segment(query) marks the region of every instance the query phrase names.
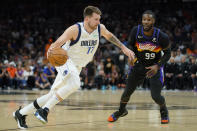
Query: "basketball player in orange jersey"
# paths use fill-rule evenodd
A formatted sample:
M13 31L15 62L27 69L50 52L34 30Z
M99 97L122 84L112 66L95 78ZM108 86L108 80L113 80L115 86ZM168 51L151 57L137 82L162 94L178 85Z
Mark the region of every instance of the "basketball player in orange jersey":
M38 98L32 103L28 105L21 109L20 107L13 115L17 122L19 128L24 129L28 128L26 124L26 116L31 113L36 112L34 114L42 123L47 123L47 116L51 109L58 103L62 101L72 93L79 89L80 85L80 80L79 76L81 69L87 65L92 59L97 49L99 44L99 40L100 36L104 36L107 40L119 47L123 52L126 55L132 60L134 57L134 52L130 50L121 43L112 33L107 30L103 24L100 24L101 12L97 7L89 6L84 9L84 21L71 26L65 30L65 31L50 47L48 51L48 56L55 48L62 48L66 50L68 54L69 58L65 64L59 67L55 67L58 73L49 93Z

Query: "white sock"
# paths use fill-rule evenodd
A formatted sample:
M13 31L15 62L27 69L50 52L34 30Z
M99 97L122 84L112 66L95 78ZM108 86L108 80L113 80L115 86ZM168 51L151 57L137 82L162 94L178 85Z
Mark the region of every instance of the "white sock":
M45 104L46 104L47 101L53 96L54 90L52 90L47 94L38 98L37 97L37 101L36 99L38 105L41 107ZM23 108L19 111L21 113L19 114L26 115L30 114L34 112L35 112L36 109L35 108L33 103L32 103L28 105ZM55 80L52 86L52 87L55 86L59 88L60 87L61 87L63 82L62 82L60 78L61 78L61 76L58 72L58 75L57 75Z
M33 104L34 103L32 103L28 105L23 108L18 112L23 115L27 115L31 113L35 110L35 108Z
M32 103L28 105L23 108L18 112L23 115L27 115L32 113L35 112L36 108L35 108L33 103ZM52 91L49 92L49 93L45 95L38 98L37 97L37 101L36 99L38 105L41 107L47 102L49 98L53 95Z

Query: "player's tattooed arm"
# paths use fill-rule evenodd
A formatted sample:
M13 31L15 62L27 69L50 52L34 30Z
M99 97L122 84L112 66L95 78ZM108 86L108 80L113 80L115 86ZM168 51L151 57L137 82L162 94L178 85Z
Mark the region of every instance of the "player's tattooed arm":
M107 30L105 26L103 24L99 25L101 26L101 36L105 37L105 39L106 39L110 42L114 44L120 48L122 48L122 46L124 46L119 40L116 36L114 36L111 32Z
M101 24L101 36L104 36L106 39L120 48L121 48L122 52L129 57L130 60L134 60L135 56L134 52L129 49L120 42L117 37L114 36L111 32L107 30L103 24Z
M108 42L109 41L117 46L121 48L122 45L123 47L123 45L119 40L117 37L112 34L111 33L111 37L108 38Z

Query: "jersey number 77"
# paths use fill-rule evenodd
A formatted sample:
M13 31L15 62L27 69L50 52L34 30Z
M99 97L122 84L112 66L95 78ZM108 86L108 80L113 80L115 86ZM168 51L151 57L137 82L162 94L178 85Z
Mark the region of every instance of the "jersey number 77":
M88 49L87 54L92 53L95 47L88 47Z

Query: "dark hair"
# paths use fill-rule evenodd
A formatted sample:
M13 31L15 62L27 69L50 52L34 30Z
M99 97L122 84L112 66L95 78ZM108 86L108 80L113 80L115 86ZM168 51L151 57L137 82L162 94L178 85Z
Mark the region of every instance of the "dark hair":
M145 12L141 15L143 16L144 14L148 14L152 15L153 18L156 19L155 13L150 10L148 10L144 11Z
M98 7L92 6L87 6L84 10L83 15L85 19L86 16L90 16L94 13L101 15L102 14Z

